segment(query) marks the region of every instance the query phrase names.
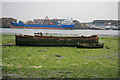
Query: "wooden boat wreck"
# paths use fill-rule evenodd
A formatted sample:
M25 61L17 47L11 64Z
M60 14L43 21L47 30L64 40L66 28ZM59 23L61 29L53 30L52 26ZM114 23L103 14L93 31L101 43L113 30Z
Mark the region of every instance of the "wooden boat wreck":
M24 35L18 34L20 35L15 35L16 43L16 45L23 46L67 46L74 47L89 48L102 48L104 44L105 43L99 43L98 41L98 37L97 35L93 35L89 37L82 36L80 37L63 37L49 36L43 36L43 34L41 33L35 33L34 36L28 35Z

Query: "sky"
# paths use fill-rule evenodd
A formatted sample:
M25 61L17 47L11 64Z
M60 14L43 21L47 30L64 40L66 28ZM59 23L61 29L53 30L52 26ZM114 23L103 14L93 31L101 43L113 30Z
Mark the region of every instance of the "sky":
M47 15L50 19L57 18L72 18L81 22L90 22L97 19L99 20L103 20L105 19L110 20L114 20L118 19L118 2L116 2L108 1L104 2L105 0L100 2L92 1L91 2L89 1L83 2L85 1L77 2L72 0L72 1L67 2L61 1L62 2L48 1L39 2L30 0L25 2L23 1L19 2L20 0L18 2L13 0L13 1L11 0L11 2L6 0L4 1L2 1L2 17L12 17L17 19L20 20L24 21L42 18L43 20Z

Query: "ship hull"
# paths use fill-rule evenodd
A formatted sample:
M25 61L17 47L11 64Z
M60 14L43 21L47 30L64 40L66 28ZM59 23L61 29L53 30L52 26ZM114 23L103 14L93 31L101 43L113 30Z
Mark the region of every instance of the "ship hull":
M62 29L60 30L68 29L73 30L75 28L60 28L48 27L28 27L16 26L10 26L10 28L14 28L23 29Z
M16 35L16 45L23 46L68 46L75 47L90 48L102 48L104 44L98 43L98 37L59 37L45 36L32 36L26 35L22 36L20 35Z
M74 29L74 25L46 25L32 24L27 24L29 25L24 24L12 23L11 24L10 28L16 28L25 29L23 28L30 29Z

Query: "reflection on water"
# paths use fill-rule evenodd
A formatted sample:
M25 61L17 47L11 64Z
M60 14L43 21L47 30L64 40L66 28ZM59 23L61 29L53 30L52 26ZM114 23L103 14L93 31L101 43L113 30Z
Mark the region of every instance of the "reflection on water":
M48 33L50 35L62 35L65 36L63 35L67 36L65 35L70 36L82 36L80 35L88 36L92 35L105 36L118 36L118 31L116 30L62 30L48 29L16 29L4 28L0 28L0 33L2 33L4 35L8 35L23 34L28 34L33 35L34 33L41 32L45 34Z

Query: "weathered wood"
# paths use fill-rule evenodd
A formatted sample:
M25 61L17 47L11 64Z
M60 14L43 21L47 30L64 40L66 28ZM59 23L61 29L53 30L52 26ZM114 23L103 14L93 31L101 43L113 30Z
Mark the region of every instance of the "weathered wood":
M98 36L97 35L93 35L89 37L82 36L80 37L58 37L50 36L36 35L32 36L28 35L15 35L16 39L16 45L25 46L68 46L83 47L103 47L104 44L100 44L98 41Z

